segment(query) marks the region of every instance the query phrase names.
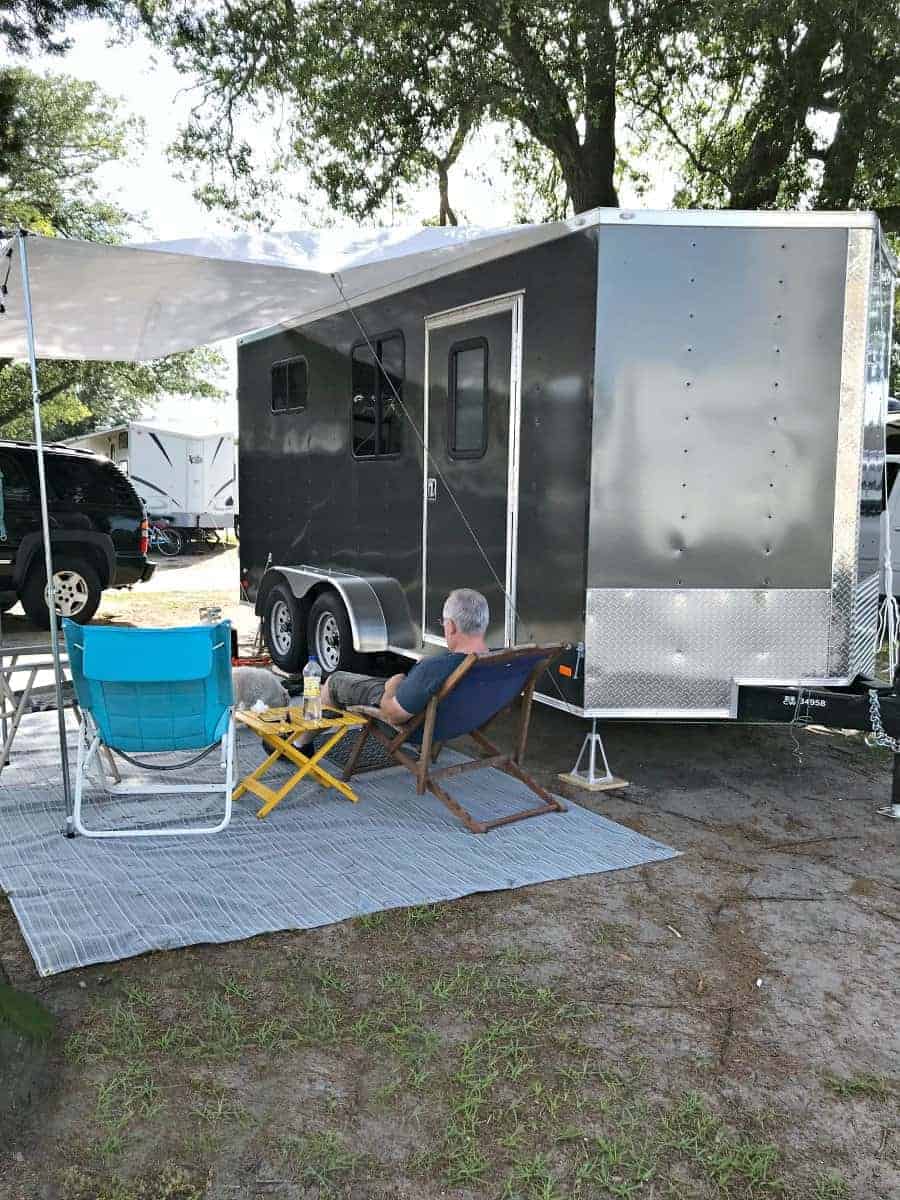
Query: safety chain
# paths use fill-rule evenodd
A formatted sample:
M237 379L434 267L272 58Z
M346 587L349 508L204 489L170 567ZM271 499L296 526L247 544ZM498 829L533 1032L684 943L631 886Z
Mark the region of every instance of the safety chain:
M867 742L890 750L896 753L900 753L900 739L891 738L886 732L882 723L879 697L876 689L869 689L869 709L872 732L865 737Z

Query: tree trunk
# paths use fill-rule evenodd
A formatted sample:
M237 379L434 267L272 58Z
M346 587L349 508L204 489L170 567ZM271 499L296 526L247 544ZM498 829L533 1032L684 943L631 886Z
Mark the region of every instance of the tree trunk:
M441 226L451 225L456 226L458 222L455 214L449 203L448 184L448 172L446 160L438 162L439 204L439 222Z
M772 207L777 202L780 183L797 138L797 131L805 121L807 113L821 93L822 69L835 40L832 26L824 21L820 25L810 28L794 51L788 55L774 78L767 78L753 120L755 132L745 158L737 167L730 182L728 207L734 209L754 209Z
M614 181L615 148L613 130L603 129L600 137L591 140L585 144L576 164L568 169L563 168L563 177L575 212L579 213L598 207L618 207L619 203Z
M825 155L823 180L815 206L821 209L843 209L848 207L853 199L860 159L867 136L879 118L884 102L896 74L897 64L889 59L878 61L873 36L867 31L857 31L844 42L844 82L842 88L844 96L834 137Z

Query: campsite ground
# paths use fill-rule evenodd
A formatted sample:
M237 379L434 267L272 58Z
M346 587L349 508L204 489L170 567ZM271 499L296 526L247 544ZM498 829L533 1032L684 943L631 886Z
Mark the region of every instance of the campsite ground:
M525 1199L783 1197L793 1200L886 1200L900 1194L900 902L900 827L873 815L888 793L889 759L853 735L803 730L624 723L607 729L607 750L631 787L578 801L684 852L675 861L353 920L323 929L158 954L39 981L7 904L0 899L0 964L16 987L40 999L56 1020L48 1044L28 1054L34 1081L31 1104L0 1133L0 1197L129 1200L253 1197L500 1197ZM101 617L179 623L219 597L208 574L200 590L107 593ZM582 729L562 713L540 708L531 734L530 765L546 785L572 766Z

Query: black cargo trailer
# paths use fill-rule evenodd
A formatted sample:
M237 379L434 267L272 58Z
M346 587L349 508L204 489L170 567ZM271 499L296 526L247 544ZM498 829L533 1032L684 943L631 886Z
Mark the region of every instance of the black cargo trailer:
M241 340L238 351L242 575L276 663L293 670L313 651L329 671L386 650L416 658L441 645L441 604L449 588L470 585L489 596L492 644L568 641L572 647L542 688L542 700L580 715L602 717L735 718L741 688L773 685L840 688L874 668L879 573L865 567L878 543L884 463L884 428L895 266L871 214L641 213L601 210L507 242L482 262L473 245L345 303L336 275L333 305Z

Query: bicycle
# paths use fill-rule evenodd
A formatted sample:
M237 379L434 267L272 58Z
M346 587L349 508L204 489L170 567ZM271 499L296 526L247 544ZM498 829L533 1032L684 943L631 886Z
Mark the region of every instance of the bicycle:
M156 550L165 557L176 557L182 552L184 545L184 540L180 532L174 527L151 522L148 529L149 539L149 547Z

